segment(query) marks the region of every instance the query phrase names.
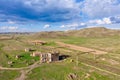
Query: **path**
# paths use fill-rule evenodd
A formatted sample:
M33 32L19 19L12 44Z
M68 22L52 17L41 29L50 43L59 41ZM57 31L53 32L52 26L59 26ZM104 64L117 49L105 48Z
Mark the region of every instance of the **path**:
M26 67L18 68L13 68L1 67L0 65L0 70L19 70L28 69L30 67Z
M106 70L93 66L82 62L81 64L91 67L100 71L108 73L113 75L118 76L120 77L120 75Z
M39 61L30 66L27 67L30 69L25 70L21 70L21 74L20 77L19 77L14 80L26 80L24 79L28 76L26 76L28 72L29 72L35 68L39 66L40 66L39 63Z
M26 76L26 74L32 70L33 69L40 66L39 62L40 64L40 61L35 62L34 64L27 67L17 68L11 68L1 67L0 65L0 70L20 70L21 74L18 78L14 79L17 80L25 80Z
M57 44L63 47L66 47L74 50L78 50L84 52L89 52L95 54L106 54L107 52L94 49L83 47L70 44L68 44L61 42L56 42Z

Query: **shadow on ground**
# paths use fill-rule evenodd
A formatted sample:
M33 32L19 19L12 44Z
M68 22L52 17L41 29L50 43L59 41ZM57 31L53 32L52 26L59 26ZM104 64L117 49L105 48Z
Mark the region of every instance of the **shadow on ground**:
M60 55L59 58L59 60L63 60L70 57L70 55Z

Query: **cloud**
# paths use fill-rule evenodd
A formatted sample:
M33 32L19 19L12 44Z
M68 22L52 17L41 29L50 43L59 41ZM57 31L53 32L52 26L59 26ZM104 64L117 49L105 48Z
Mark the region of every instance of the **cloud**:
M105 17L116 16L120 14L120 9L119 11L120 7L120 1L118 0L101 0L103 1L99 0L86 0L84 1L82 6L83 6L82 10L84 14L85 14L92 18L101 18Z
M5 30L9 27L6 26L2 26L4 27L0 27L0 30Z
M111 24L113 22L109 19L111 18L103 18L103 22L106 24Z
M9 0L0 0L0 19L1 17L0 21L7 21L9 18L9 20L13 20L22 22L27 21L33 21L50 22L58 22L67 21L75 19L80 18L80 11L79 4L74 0L58 0L60 1L56 0L11 0L13 1Z
M44 29L52 27L48 24L45 24L47 25L44 25L43 29L44 27Z
M116 16L114 17L106 17L102 19L89 20L88 23L89 24L101 25L102 24L116 24L120 23L120 16ZM86 24L87 24L87 23L86 22Z
M91 20L87 23L91 24L111 24L112 23L110 19L111 18L102 18L104 19L99 19Z
M65 28L65 25L61 25L60 28Z
M78 23L74 23L66 25L66 27L71 28L75 28L79 26Z
M10 31L14 31L18 29L18 27L16 26L2 26L1 28L0 26L0 30L7 31L5 30Z
M110 17L110 19L112 22L113 23L120 23L120 16L116 16L114 17Z
M61 22L70 21L79 20L79 21L87 18L97 19L99 18L100 19L105 17L116 16L120 14L120 10L118 10L120 7L120 1L118 0L91 0L93 1L89 0L11 0L0 0L0 21L2 22L12 21L16 21L16 23L23 22L33 22L31 21L40 22ZM11 23L13 22L9 22Z
M17 30L19 28L16 26L9 26L8 29L11 30Z
M87 26L86 23L70 23L72 24L61 25L60 28L67 28L67 30L70 30L79 29L83 28Z
M75 29L80 25L77 23L70 23L72 24L61 25L60 28L66 28L71 29Z
M16 22L14 21L8 20L8 24L16 24Z

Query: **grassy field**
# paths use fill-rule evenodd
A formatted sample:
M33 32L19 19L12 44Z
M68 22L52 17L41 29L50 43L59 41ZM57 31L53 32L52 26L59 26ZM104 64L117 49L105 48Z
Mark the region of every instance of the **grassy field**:
M16 68L25 67L33 64L34 63L39 60L39 57L32 57L29 55L33 53L34 52L25 52L24 49L27 48L31 48L35 50L36 51L44 52L48 52L54 50L60 51L61 55L69 55L69 57L65 59L58 62L48 63L41 64L40 67L36 68L29 72L26 76L27 76L26 80L70 80L72 79L68 79L70 74L74 74L77 76L76 80L119 80L120 78L120 68L119 70L120 64L120 40L120 36L98 37L79 37L61 36L58 38L44 38L38 37L32 38L33 35L17 35L17 38L10 39L4 40L0 40L0 66L7 67ZM84 52L79 52L76 50L74 50L67 48L62 47L56 44L57 41L60 41L69 44L77 45L78 46L82 46L86 47L100 50L109 52L108 53L108 54L99 55L87 54L82 53ZM20 75L19 71L12 71L4 70L0 70L0 80L13 80ZM35 45L27 42L27 41L31 41L33 40L42 40L47 42L47 44L40 46L42 45ZM16 55L19 55L23 57L17 59L15 59ZM11 61L13 62L12 65L9 65L8 62Z
M12 71L4 70L0 70L0 80L13 80L19 76L20 75L19 71Z
M44 64L40 67L35 69L28 75L28 79L27 80L60 80L67 80L66 77L67 76L71 73L77 73L75 74L79 75L80 80L119 80L120 78L120 76L113 75L115 74L113 73L120 75L120 68L119 70L120 64L120 53L119 48L120 50L120 45L118 45L120 42L120 37L118 36L113 36L109 37L91 37L87 38L83 37L64 37L60 39L50 39L53 41L61 41L66 43L75 45L82 46L86 47L100 50L109 52L107 53L109 54L101 55L96 55L95 59L93 54L85 54L79 55L79 65L76 67L75 65L77 64L73 63L69 63L63 62L60 63ZM62 49L72 51L71 53L64 52L60 51L65 54L72 56L69 58L73 60L76 62L76 53L78 53L77 51L69 50L71 49L61 48ZM80 64L81 62L94 66L101 69L103 70L101 71L92 67L81 64ZM89 78L84 79L85 75L87 73L91 75ZM93 70L93 72L91 73L89 73L89 70ZM74 70L74 68L77 68L77 69ZM67 62L70 62L70 60L68 59L69 61ZM57 70L58 72L58 73L56 72ZM110 72L107 72L108 71Z
M91 68L81 64L77 65L76 64L75 62L66 61L64 62L60 63L62 62L56 63L46 64L40 65L42 66L31 71L32 72L28 74L28 78L25 80L70 80L72 79L68 79L69 74L71 74L72 73L77 75L78 76L76 80L116 80L120 79L120 78L117 77L110 74L105 73L94 69L95 68Z
M20 39L18 40L14 39L6 40L0 40L0 56L1 62L0 60L0 65L6 67L25 67L30 65L39 60L39 57L34 57L30 56L33 52L34 51L28 52L23 51L26 49L24 48L30 48L34 50L35 51L47 52L51 50L53 47L54 45L54 47L58 45L54 44L56 43L51 41L47 42L47 44L43 46L39 45L35 45L27 42L29 39L27 40L20 36ZM21 58L17 59L16 56L19 56L17 55L22 56ZM9 65L8 62L13 62L13 64Z
M109 52L114 53L120 53L118 50L120 49L120 44L119 46L120 42L120 36L113 36L109 37L92 37L88 38L82 37L68 37L61 40L62 41L66 43L73 44L80 46L85 46L85 47L97 49Z
M101 55L103 56L99 58L94 60L93 55L91 54L82 54L78 56L79 60L78 58L79 63L77 65L77 58L75 54L75 51L74 51L70 53L65 52L67 53L65 54L72 56L62 61L48 64L41 64L41 66L31 71L27 76L28 76L26 80L70 80L72 79L67 79L69 75L70 74L72 73L77 75L78 76L76 80L119 80L120 78L120 74L119 74L120 70L119 69L120 65L118 64L111 64L109 61L110 58L112 58L107 56L109 55ZM102 60L100 60L104 57L106 60ZM87 64L91 66L84 65ZM63 52L64 54L66 53L64 52ZM107 61L107 58L109 60ZM116 75L117 73L118 75ZM74 61L71 61L72 60ZM83 64L84 63L86 64Z

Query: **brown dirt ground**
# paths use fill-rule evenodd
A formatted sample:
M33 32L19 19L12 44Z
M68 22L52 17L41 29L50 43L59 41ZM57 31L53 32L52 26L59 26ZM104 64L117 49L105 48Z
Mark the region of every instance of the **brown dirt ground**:
M83 47L70 44L68 44L61 42L56 42L57 44L63 47L66 47L74 50L78 50L84 52L92 53L95 54L99 54L97 55L102 54L107 54L107 52L94 49Z

